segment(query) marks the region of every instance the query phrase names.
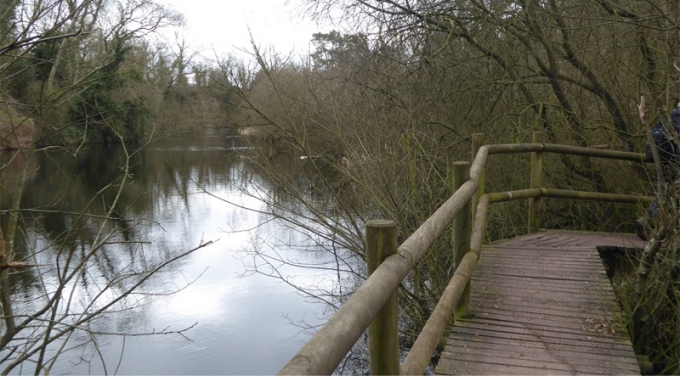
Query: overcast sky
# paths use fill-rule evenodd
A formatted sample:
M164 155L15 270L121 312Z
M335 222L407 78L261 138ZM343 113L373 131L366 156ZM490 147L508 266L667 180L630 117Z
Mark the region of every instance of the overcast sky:
M216 51L219 57L231 54L244 59L247 55L239 50L251 50L249 30L255 41L262 48L273 46L277 52L286 53L292 52L298 56L305 56L310 48L309 43L313 33L330 31L334 27L329 24L318 24L303 14L303 0L159 0L184 15L186 23L182 33L191 50L199 50L204 58L213 59ZM173 40L173 31L168 31Z

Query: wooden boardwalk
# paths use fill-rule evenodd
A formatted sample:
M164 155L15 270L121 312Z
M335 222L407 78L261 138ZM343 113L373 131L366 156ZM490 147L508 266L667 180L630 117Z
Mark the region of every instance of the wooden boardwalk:
M435 370L439 374L641 374L628 336L618 324L619 306L596 248L598 246L611 246L641 248L644 244L633 235L562 231L543 231L538 233L491 243L483 247L480 260L472 277L472 301L473 317L455 326Z

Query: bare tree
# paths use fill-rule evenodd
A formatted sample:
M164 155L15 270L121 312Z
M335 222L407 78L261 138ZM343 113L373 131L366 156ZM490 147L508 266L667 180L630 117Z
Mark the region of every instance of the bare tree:
M124 156L117 173L96 192L84 201L81 212L69 212L61 209L60 201L67 197L68 187L63 190L56 189L47 206L26 207L23 198L27 184L35 173L35 154L44 139L71 126L64 118L70 102L87 90L92 83L110 76L125 43L132 43L166 24L176 22L179 18L161 6L149 0L51 0L47 1L15 0L3 9L0 42L0 98L3 108L0 113L9 120L9 130L2 138L18 138L21 127L31 129L27 144L20 143L0 168L3 196L1 214L4 226L0 231L0 303L2 310L0 353L3 375L30 363L36 374L49 372L63 353L93 344L95 352L97 335L125 333L103 329L95 323L110 314L133 309L146 296L174 293L183 287L160 290L149 289L147 282L156 274L191 253L212 243L203 241L193 249L182 251L170 250L150 258L145 256L144 243L133 231L137 223L127 223L124 218L134 201L124 200L124 189L132 182L131 159L154 138L153 128L144 143L131 150L125 143L126 139L117 125L110 121L101 104L95 103L89 116L100 116L109 133L123 146ZM25 66L39 67L42 79L31 97L34 103L18 103L8 95L7 86ZM70 226L62 232L53 233L32 225L25 218L51 214L71 216ZM41 291L29 300L16 293L25 287L22 278L27 272ZM118 256L111 263L110 244L127 244L127 257ZM80 144L70 147L47 146L68 151L75 158L83 146L84 138ZM42 243L27 243L29 233L48 240ZM154 334L182 334L187 329L163 330ZM86 242L74 243L75 234L87 233ZM153 333L127 333L134 336ZM76 177L68 176L71 183Z
M490 142L528 142L533 131L546 131L549 142L588 146L606 144L616 149L641 150L646 142L644 128L639 122L636 104L642 92L654 103L647 120L654 124L677 102L680 82L678 71L678 2L662 0L636 1L481 1L379 0L343 1L309 0L309 10L320 17L339 9L360 33L351 36L334 33L315 36L317 49L304 67L254 49L259 65L246 84L239 84L243 110L241 120L244 132L271 144L259 161L271 180L305 204L310 204L295 180L283 177L276 162L280 154L292 153L305 177L317 189L325 189L333 195L333 221L324 213L309 218L329 232L348 240L342 244L360 256L363 221L378 217L396 220L401 234L406 237L451 194L451 162L469 159L470 134L477 132L487 133ZM585 158L548 156L546 183L557 188L614 192L649 190L651 171L642 166L625 166ZM401 288L404 311L414 330L426 316L451 270L450 239L444 239ZM554 200L547 203L553 215L546 215L544 227L613 230L637 217L632 209L614 205L571 203ZM519 156L489 169L488 190L526 188L529 175ZM510 204L496 207L490 216L491 239L522 233L526 211ZM276 197L264 197L265 201L276 207ZM291 208L280 208L282 218ZM638 177L622 182L620 176Z

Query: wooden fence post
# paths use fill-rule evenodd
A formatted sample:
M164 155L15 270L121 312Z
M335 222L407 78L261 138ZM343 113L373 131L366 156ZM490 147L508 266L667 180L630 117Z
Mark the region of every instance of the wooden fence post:
M395 291L369 326L369 355L370 375L392 375L399 374L399 363L398 310L397 292ZM374 220L366 223L366 256L368 273L369 277L386 258L396 253L397 249L397 226L395 222L390 220Z
M485 174L483 169L479 178L477 191L473 197L472 206L472 211L471 218L475 218L479 199L484 193L485 185ZM472 158L471 163L473 162L480 148L486 144L486 136L482 133L473 133L472 136Z
M454 267L457 268L463 258L470 248L471 220L471 206L469 201L453 221L453 245ZM465 161L453 163L453 185L455 190L458 190L466 181L470 179L470 163ZM454 315L455 319L468 318L471 312L470 300L470 282L468 282L456 308Z
M532 152L531 157L531 167L530 188L542 188L542 182L543 152ZM538 231L540 227L540 197L529 198L529 210L528 233L534 233ZM537 143L544 144L544 132L534 132L533 134L532 143Z

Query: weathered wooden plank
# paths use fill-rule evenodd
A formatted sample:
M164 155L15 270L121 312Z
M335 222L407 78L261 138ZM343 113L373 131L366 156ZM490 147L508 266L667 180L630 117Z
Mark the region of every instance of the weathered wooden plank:
M473 311L474 316L484 317L485 313L492 314L501 311L509 315L516 315L521 314L529 319L548 319L558 323L563 318L568 318L578 320L589 320L610 319L617 316L609 310L600 309L600 307L592 307L586 310L579 310L567 305L552 305L548 309L544 306L533 304L515 304L515 301L510 304L498 304L498 302L478 302L478 308ZM518 318L519 322L523 320Z
M546 292L583 294L588 297L596 294L597 291L601 291L606 295L608 292L608 287L593 283L594 284L571 285L560 281L556 282L551 279L549 287L540 285L548 281L536 279L538 280L529 281L518 283L512 283L516 281L510 281L506 282L513 288L520 288L528 290L540 290ZM478 285L471 290L483 295L497 295L502 292L498 290L493 290L494 286L499 283L503 283L503 278L499 277L491 278L488 277L475 279ZM507 277L508 281L514 278Z
M531 282L532 279L546 283L558 283L566 281L580 283L586 282L609 281L605 276L597 274L593 271L583 270L579 270L575 271L571 274L566 270L555 271L551 273L541 274L540 270L536 269L524 269L515 268L511 269L501 269L491 273L479 273L478 276L492 276L512 278L525 278L527 282ZM522 279L516 282L521 283Z
M595 349L608 349L612 351L621 351L628 352L630 344L616 339L599 336L595 334L591 335L584 334L578 336L574 335L570 336L566 335L561 336L549 331L533 331L526 328L517 328L488 325L490 326L468 327L453 327L451 333L452 337L456 333L484 338L491 337L513 340L533 341L547 346L552 345L563 345L580 346L584 348Z
M493 290L487 287L480 293L479 289L474 289L477 293L477 301L482 305L486 304L501 305L508 305L531 306L534 308L557 309L562 310L566 308L568 311L581 312L587 312L603 311L599 308L615 308L608 305L598 304L594 306L575 306L573 301L560 301L550 300L554 305L547 305L539 300L528 298L518 293L512 296L502 294L512 289L507 289L504 291L499 289ZM611 298L608 300L615 303L615 299ZM596 301L595 303L600 303Z
M600 259L594 259L592 255L588 255L583 252L566 252L562 253L559 249L554 251L550 250L537 251L532 249L518 250L512 252L504 251L500 251L484 253L480 261L493 262L499 265L510 265L525 262L529 259L533 261L538 261L542 265L549 266L553 263L560 263L589 268L595 268L596 265L601 264ZM501 263L499 259L503 260Z
M455 349L455 352L443 351L440 357L450 359L454 358L453 354L464 353L478 354L482 355L487 354L502 354L505 356L517 358L527 357L536 360L548 357L554 357L554 354L544 347L537 347L522 346L522 350L518 352L515 347L511 348L505 343L495 343L488 341L477 341L471 340L464 343L460 341L450 342ZM637 366L637 362L633 359L627 356L621 356L597 354L590 352L584 351L580 348L574 348L572 351L567 348L560 349L560 354L573 360L574 364L588 364L594 361L599 361L605 363L613 363L624 364L628 366Z
M504 366L495 364L479 363L473 363L462 361L461 362L454 361L450 362L441 362L435 369L436 374L455 375L465 375L486 374L495 375L499 374L510 375L566 375L573 374L570 372L548 371L542 368L537 368L510 366Z
M487 300L489 304L498 305L514 305L539 308L557 309L561 311L566 309L570 312L575 312L596 311L601 307L607 306L617 311L619 310L613 306L617 304L617 300L606 294L606 291L599 289L593 289L586 291L561 291L539 290L527 290L518 292L511 296L507 296L507 292L512 292L512 288L504 288L495 286L495 290L488 290L478 298L481 303ZM592 295L601 295L601 300L593 299Z
M511 247L520 245L545 246L543 244L560 237L568 237L579 240L576 244L580 246L614 246L619 247L642 248L644 245L644 241L639 240L635 234L624 234L598 233L583 231L557 230L549 230L534 234L524 235L510 239L498 240L487 244L487 246L492 247L500 246L505 247Z
M589 327L596 329L597 325L607 325L618 332L622 332L623 330L618 323L616 317L612 315L602 315L584 314L580 317L573 315L561 315L556 312L551 314L531 314L519 310L489 309L488 308L476 312L474 318L481 320L493 320L512 323L518 325L526 325L539 327L544 326L550 327L556 330L564 330L566 331L575 330L579 331L584 330L590 331ZM523 313L522 317L517 317L519 313Z
M458 353L446 353L450 356L443 356L441 358L461 361L470 362L493 364L504 366L524 367L528 367L550 371L558 371L571 373L576 371L574 367L568 364L561 363L557 361L545 359L534 360L527 357L522 357L516 358L493 353L480 356L478 354Z
M554 278L564 276L565 279L578 280L586 280L590 278L596 278L606 279L606 274L604 271L604 266L600 264L602 271L595 269L592 265L588 265L577 267L574 266L562 268L562 270L551 267L550 263L545 261L534 258L534 262L539 262L545 265L546 270L544 274L541 274L541 269L533 267L522 267L521 264L509 264L487 263L490 265L480 271L480 274L508 274L508 273L520 275L534 276L540 278ZM486 262L478 266L486 265Z
M549 262L560 262L578 265L587 265L593 268L601 259L595 259L598 255L591 255L581 250L577 251L564 251L558 248L553 249L516 248L499 250L495 250L491 252L485 252L479 261L484 260L495 262L499 262L499 257L503 259L502 265L506 262L510 264L525 261L529 258L532 260L547 264Z
M514 338L491 336L485 336L481 337L472 335L460 334L458 339L451 338L448 342L444 352L456 353L467 346L486 346L490 344L494 346L505 346L509 351L513 351L517 355L527 352L542 351L547 351L553 354L563 353L584 354L588 354L605 359L612 357L627 358L630 364L636 364L636 358L630 356L630 352L619 349L603 348L599 348L598 351L592 351L596 348L562 343L554 343L547 345L539 341L530 341L519 338Z
M581 243L577 242L571 242L563 237L558 237L550 240L542 241L539 243L535 244L535 246L551 248L549 247L565 247L567 248Z
M560 306L555 310L548 310L527 306L523 309L519 306L512 306L508 307L500 305L494 307L485 307L478 310L474 311L474 318L495 318L515 321L521 323L545 321L545 325L551 325L561 327L580 327L585 324L599 322L607 320L613 323L618 317L609 312L583 312L559 310ZM515 318L521 314L522 318Z
M558 258L547 258L543 257L539 254L535 255L525 254L520 258L520 257L499 253L500 254L484 254L483 258L484 260L483 264L493 265L498 268L508 269L519 268L532 270L537 269L548 271L563 268L573 269L574 272L583 271L594 271L601 272L606 276L605 270L600 270L602 267L602 263L598 257L596 264L594 260L583 259L581 256L568 259L566 257ZM535 265L527 265L528 260L535 262ZM486 272L494 272L495 270L488 267ZM498 259L504 259L504 262L499 262Z
M584 275L591 278L578 280L575 282L568 279L556 278L549 275L547 276L535 276L529 277L518 275L514 275L506 273L501 273L504 275L500 275L497 273L474 273L472 277L476 280L487 281L496 281L500 279L504 280L509 284L524 284L528 285L535 284L543 284L547 288L556 288L560 286L580 288L591 288L604 286L611 289L610 281L605 277L597 275L593 275L593 273L587 273ZM546 279L550 279L551 285L545 285Z
M527 271L536 271L535 275L539 277L548 278L563 274L573 277L580 277L577 279L583 279L583 273L588 274L587 277L599 278L608 282L602 263L594 264L591 262L569 262L569 261L532 258L538 264L529 266L528 265L522 265L523 261L526 264L527 260L510 260L506 263L500 263L497 261L486 261L479 265L486 265L482 272L479 272L480 275L490 275L502 273L514 272L518 270ZM501 255L496 258L505 258ZM544 272L543 276L539 272ZM489 255L484 256L489 257Z
M553 231L540 231L540 232L532 234L521 235L510 239L503 239L494 241L487 244L488 246L492 247L498 244L504 244L502 245L512 244L516 244L530 242L536 242L540 241L544 239L553 239L559 236L559 232Z
M556 342L562 343L562 340L575 341L583 341L587 340L592 346L599 346L602 344L610 345L613 341L611 340L614 333L609 332L609 326L606 326L600 333L596 330L590 331L584 324L582 330L577 330L569 332L563 331L550 326L522 325L512 325L512 323L486 320L479 320L470 321L470 326L464 327L457 326L454 330L460 332L477 333L481 331L488 332L492 332L496 335L518 336L530 336L533 338L540 338L541 341ZM623 348L627 348L628 344L622 344Z
M492 374L625 374L640 373L629 339L615 317L620 314L616 299L595 246L614 246L633 247L642 245L633 235L608 234L560 231L544 231L538 233L491 243L483 248L480 261L472 278L472 318L458 323L453 329L435 373Z
M513 320L513 316L497 314L489 315L483 315L476 316L474 321L480 325L494 325L522 329L526 329L533 331L552 332L559 336L565 335L584 336L591 336L600 333L606 333L626 340L627 336L622 337L616 333L623 334L622 328L617 322L606 319L598 319L583 320L569 318L565 320L555 320L551 318L543 319L536 319L523 321Z
M488 273L472 275L473 280L479 280L481 285L478 289L486 289L490 291L496 291L497 287L514 288L518 289L521 288L545 290L554 290L565 289L579 291L586 291L591 294L600 291L605 294L609 294L612 290L608 280L599 276L595 276L590 273L580 274L581 278L572 277L563 275L559 276L541 276L534 272L501 272L493 274Z
M488 278L496 277L509 278L516 278L515 283L522 283L524 282L529 283L538 281L580 285L587 285L587 282L600 282L609 284L609 280L604 273L601 274L593 270L573 269L571 274L565 267L560 270L554 269L547 269L545 274L541 275L541 270L532 268L520 269L522 268L496 268L499 269L492 272L481 272L473 275L479 278L487 277Z
M571 302L577 298L581 301L598 304L602 301L595 298L617 300L609 295L610 291L600 286L586 286L578 288L574 287L560 289L558 285L554 288L542 288L536 283L529 284L525 283L508 286L501 286L493 283L501 280L479 281L480 287L473 290L481 294L493 296L503 295L514 289L520 289L524 290L516 293L515 297L532 297L532 299L540 299L540 297L547 294L545 298L551 301L560 301L560 299L569 299L564 302ZM551 280L544 280L546 284Z
M546 352L539 354L526 353L522 355L509 356L505 353L495 353L479 354L464 352L460 352L455 354L449 353L441 357L444 359L458 361L494 364L504 367L510 366L515 367L530 367L545 370L546 373L551 373L555 371L576 374L611 374L613 368L618 368L620 373L630 373L630 367L622 367L618 364L604 359L591 359L587 364L582 362L588 359L578 357L565 359Z
M499 247L483 254L486 255L503 255L512 258L513 256L518 257L527 257L527 255L536 256L547 259L552 258L563 258L571 260L575 260L592 257L587 250L574 248L569 249L565 249L558 247L550 248L546 247L540 248L534 248L537 246L526 246L524 247L515 247L501 248Z
M541 314L549 316L563 316L581 318L591 317L594 315L615 315L618 311L613 303L609 306L590 304L585 304L581 306L577 306L573 303L558 301L538 301L515 297L489 298L483 299L478 297L475 301L477 306L507 310L509 312L532 313ZM473 308L473 315L477 312L484 312L483 309Z
M538 245L526 245L521 247L511 246L498 246L488 249L484 248L486 255L502 254L509 257L516 256L526 257L527 254L535 254L547 258L569 257L573 258L582 257L591 257L589 253L593 250L591 246L583 247L546 247ZM552 252L544 252L547 250Z
M570 302L571 304L594 305L602 304L601 300L592 299L592 294L597 294L608 301L616 301L616 297L607 296L607 291L602 289L592 289L579 293L559 292L555 291L520 289L513 286L502 286L496 285L487 287L487 293L492 295L495 294L505 295L512 293L514 298L522 298L529 301L542 301L546 303L551 303Z

